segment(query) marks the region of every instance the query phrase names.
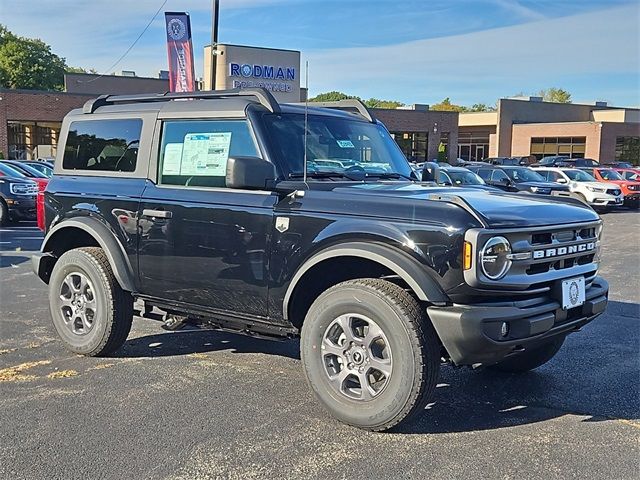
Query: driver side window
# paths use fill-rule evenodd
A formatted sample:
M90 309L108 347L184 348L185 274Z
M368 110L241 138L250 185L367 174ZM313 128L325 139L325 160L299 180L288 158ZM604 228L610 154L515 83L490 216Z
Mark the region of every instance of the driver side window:
M500 182L506 180L508 180L508 176L501 170L493 170L491 180L494 182Z

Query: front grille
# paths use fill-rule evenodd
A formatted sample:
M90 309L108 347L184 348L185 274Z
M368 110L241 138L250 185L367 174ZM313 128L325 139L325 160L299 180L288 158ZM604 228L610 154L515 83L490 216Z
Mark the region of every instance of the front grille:
M610 195L616 196L620 195L621 191L622 190L616 189L608 189L607 192Z
M507 274L501 279L493 281L483 276L480 268L471 272L465 272L465 281L470 285L484 289L527 292L554 289L558 280L579 276L583 276L586 282L591 282L597 273L599 257L601 221L581 224L539 228L532 228L515 231L501 230L478 230L476 237L471 239L480 249L489 238L498 235L507 238L512 248L512 264Z

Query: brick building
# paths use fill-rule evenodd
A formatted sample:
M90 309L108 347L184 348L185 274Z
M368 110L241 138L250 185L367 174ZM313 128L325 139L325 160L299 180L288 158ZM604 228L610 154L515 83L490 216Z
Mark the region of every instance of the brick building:
M604 162L618 160L640 163L640 109L612 107L601 101L591 105L543 102L538 96L512 99L500 99L496 112L468 113L459 114L459 154L461 158L479 160L490 157L533 155L539 159L545 156L560 155L583 158L590 158Z
M51 92L27 90L18 90L0 89L0 150L5 158L20 159L29 159L54 157L62 119L70 110L80 107L89 99L97 95L77 94L72 94L64 92Z

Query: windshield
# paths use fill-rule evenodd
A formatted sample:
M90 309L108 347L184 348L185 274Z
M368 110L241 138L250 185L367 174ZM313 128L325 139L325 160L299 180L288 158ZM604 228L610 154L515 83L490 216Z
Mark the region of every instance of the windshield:
M485 183L483 179L476 174L470 171L445 171L452 181L453 185L484 185Z
M19 171L6 165L7 164L0 163L0 173L7 176L12 177L22 178L26 178L26 175Z
M613 170L599 170L600 176L605 180L612 180L616 181L620 180L624 180L622 176L617 172Z
M584 171L578 170L564 170L564 172L572 181L583 182L594 182L597 180L592 176Z
M541 175L534 171L524 167L520 168L506 169L504 170L511 180L515 181L516 183L523 182L545 182L545 179Z
M353 175L380 176L394 176L408 177L412 175L412 170L408 162L395 142L383 126L359 120L321 115L308 115L307 143L307 175L338 174L348 178ZM263 117L269 139L275 151L282 160L285 175L294 176L301 176L303 172L305 135L305 116L301 114L267 114Z

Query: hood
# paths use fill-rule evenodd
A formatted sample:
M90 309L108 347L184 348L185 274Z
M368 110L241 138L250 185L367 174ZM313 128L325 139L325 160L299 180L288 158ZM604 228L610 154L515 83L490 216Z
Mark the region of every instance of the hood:
M571 201L544 196L532 195L510 194L502 192L484 191L479 189L442 187L424 183L407 184L403 183L372 183L337 187L334 191L346 194L378 196L391 196L419 202L437 201L451 203L465 209L484 223L487 227L494 228L529 227L596 221L600 218L590 207L578 201Z
M521 182L516 185L523 187L525 187L528 189L531 187L535 187L543 189L559 191L566 191L570 188L567 185L555 183L556 182Z
M607 189L615 188L617 186L615 185L609 184L601 182L571 182L578 186L592 187L595 188L608 190Z

